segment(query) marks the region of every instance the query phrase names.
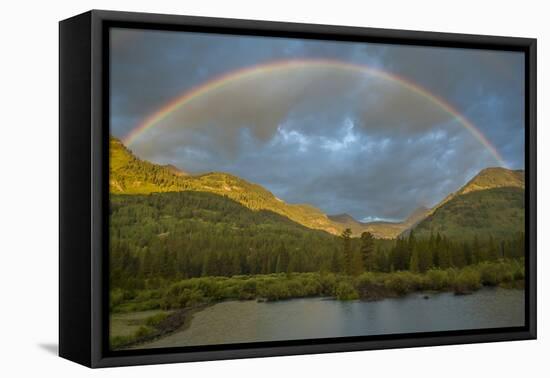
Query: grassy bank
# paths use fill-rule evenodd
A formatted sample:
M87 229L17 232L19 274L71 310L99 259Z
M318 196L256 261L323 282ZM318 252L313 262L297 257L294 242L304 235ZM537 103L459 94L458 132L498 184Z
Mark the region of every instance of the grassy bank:
M181 327L190 317L190 310L224 300L257 300L274 301L295 298L321 296L332 297L341 300L352 300L356 299L371 300L402 296L415 291L451 291L457 294L468 294L484 286L523 287L524 275L524 263L520 260L501 260L494 262L486 262L459 269L433 269L423 273L404 271L387 273L369 272L356 276L348 276L331 273L302 273L223 277L207 277L195 278L168 283L163 288L132 291L114 289L111 294L111 345L115 349L166 334Z
M170 315L170 312L159 310L150 310L138 312L112 314L110 321L110 334L111 346L116 349L132 343L139 339L156 332L156 325Z
M201 310L209 304L207 302L202 304L171 311L157 310L153 310L123 313L116 313L111 315L110 324L110 341L112 349L119 349L129 347L141 343L153 340L171 333L184 327L190 325L192 316L196 312Z

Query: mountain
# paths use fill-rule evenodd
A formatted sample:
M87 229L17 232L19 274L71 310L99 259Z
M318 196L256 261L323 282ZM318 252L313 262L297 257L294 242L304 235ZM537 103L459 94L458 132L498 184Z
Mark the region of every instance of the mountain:
M424 206L421 206L412 212L402 224L408 228L415 226L417 224L428 216L432 210Z
M440 233L452 238L464 238L471 239L476 235L481 236L490 234L496 237L506 237L523 230L524 214L524 171L495 167L484 169L457 191L450 194L438 204L431 209L423 207L416 209L404 222L360 222L347 214L341 214L329 216L332 221L352 230L352 235L357 236L366 231L370 232L377 238L392 239L401 235L406 237L412 229L420 237L429 237L430 233Z
M391 239L407 234L412 228L420 236L427 236L431 233L441 232L449 237L470 238L476 235L490 234L495 237L506 236L523 229L524 215L524 172L519 170L510 170L503 168L488 168L483 170L457 191L449 195L432 209L422 208L416 209L404 222L360 222L347 214L328 216L315 207L305 204L290 204L286 203L261 186L224 172L214 172L198 175L191 175L172 165L159 165L139 159L116 138L110 137L110 192L116 194L142 194L189 191L207 192L227 197L252 210L267 210L283 216L305 227L321 230L337 235L349 227L355 237L366 231L371 232L376 238Z
M403 222L373 222L367 223L366 231L370 232L377 237L387 239L394 239L407 230L412 228L430 214L431 209L422 206L414 210Z
M140 264L146 265L149 274L174 278L177 269L188 277L251 274L263 274L293 270L300 272L311 270L316 271L332 266L334 251L341 243L338 237L320 230L313 230L271 211L264 210L254 211L231 199L212 193L192 191L181 191L149 194L115 195L111 197L111 211L110 222L117 229L112 235L111 254L114 285L124 282L132 268ZM130 249L139 260L128 263L128 258L123 256Z
M177 176L186 176L189 174L187 173L175 166L171 164L167 164L162 166L167 169L171 172Z
M353 236L358 236L364 232L371 232L376 238L387 239L391 239L395 238L411 227L415 225L429 214L430 209L424 207L420 207L410 214L408 218L401 222L373 221L375 222L360 222L358 221L348 214L329 215L329 219L340 224L345 228L350 228Z
M465 194L476 191L504 187L512 187L524 189L524 170L511 170L500 167L491 167L484 169L457 191L450 194L431 210L434 211L441 206L458 195Z
M438 232L452 238L471 239L476 236L483 237L489 236L506 238L524 230L524 187L524 172L520 170L511 170L503 168L487 168L482 171L460 189L446 197L441 203L434 207L430 214L413 228L416 235L420 237L425 237Z
M174 174L174 169L169 166L164 166L158 165L136 158L117 138L110 137L110 193L140 194L156 192L178 191L182 190L184 177Z
M288 204L278 198L261 186L232 175L220 172L214 172L198 175L188 175L174 166L164 166L151 163L138 158L116 138L110 137L110 192L116 194L144 194L166 192L195 191L206 192L222 195L239 203L252 210L268 210L286 217L295 222L307 227L326 231L333 234L339 234L344 229L341 225L330 220L321 210L306 204Z
M524 170L511 170L500 167L485 168L458 191L458 194L466 194L470 192L505 187L512 187L524 189L525 185Z
M328 215L328 218L332 221L339 224L344 228L350 228L353 236L359 235L362 233L366 225L366 224L358 221L349 214L343 213L344 214Z

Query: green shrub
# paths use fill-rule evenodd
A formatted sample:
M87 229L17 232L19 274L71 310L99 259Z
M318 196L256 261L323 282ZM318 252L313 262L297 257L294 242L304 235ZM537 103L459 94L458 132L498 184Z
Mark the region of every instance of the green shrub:
M506 282L511 282L514 278L514 272L515 270L512 264L504 262L488 263L487 262L479 265L481 276L482 284L490 286L495 286L501 283Z
M451 284L450 272L445 270L437 269L431 269L426 273L427 277L427 288L433 290L443 290L449 288Z
M221 299L227 299L238 298L240 293L242 284L236 283L233 281L229 281L231 282L227 282L226 286L221 287L220 289L220 293Z
M283 299L291 298L291 293L288 286L285 282L273 282L267 286L263 291L262 296L271 301L275 301Z
M300 284L302 285L303 289L303 296L312 296L321 295L321 285L318 274L315 276L309 276L306 278L300 280Z
M161 288L152 288L159 282L153 281L147 283L148 289L126 289L114 288L110 294L110 309L112 313L131 312L160 309L166 310L183 308L214 301L237 299L249 300L260 297L272 300L316 296L332 296L342 299L354 299L358 297L373 300L399 295L405 295L411 292L421 290L434 290L438 291L453 290L458 293L476 290L482 285L509 287L521 287L526 274L523 260L502 259L497 261L480 263L463 268L431 269L424 273L415 273L408 271L400 271L388 273L376 272L366 272L356 277L326 272L318 273L276 273L264 275L223 277L205 277L186 279L170 283L163 280Z
M338 300L355 300L359 298L359 296L357 292L351 283L347 281L342 281L337 284L335 293Z
M424 289L426 285L422 275L410 272L404 271L398 271L400 272L391 273L386 276L384 283L387 288L393 291L399 295L404 295L416 290Z
M337 278L335 274L333 273L329 273L327 274L321 274L319 278L320 289L320 294L326 296L334 296L337 284Z
M525 266L523 261L512 261L513 280L524 280L525 276Z
M205 298L202 292L197 287L196 282L187 282L183 281L170 286L160 304L160 308L167 310L170 309L176 309L183 308L199 304L205 301Z
M204 297L215 299L221 299L221 294L220 285L217 280L217 278L211 277L207 277L199 279L198 284L198 288Z
M238 298L242 300L252 299L256 297L257 293L257 283L254 279L250 278L252 279L247 279L241 287L239 293Z
M205 301L205 297L202 292L203 291L198 290L188 289L184 289L182 293L179 296L179 304L180 308L182 308L196 305L201 303Z
M474 269L464 269L457 274L454 280L453 285L453 289L456 294L466 294L479 289L481 286L481 276L479 272Z
M496 286L499 282L499 272L497 267L493 264L482 264L480 267L481 278L483 285Z
M373 285L377 284L378 281L375 273L371 272L365 272L358 276L355 280L355 285L357 289L361 290L361 289L370 287Z

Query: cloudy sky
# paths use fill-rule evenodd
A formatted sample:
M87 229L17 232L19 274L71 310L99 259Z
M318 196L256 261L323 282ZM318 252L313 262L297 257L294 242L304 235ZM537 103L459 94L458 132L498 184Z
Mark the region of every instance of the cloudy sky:
M271 70L229 81L192 99L133 139L129 147L140 158L163 164L171 163L188 172L225 171L262 185L289 203L309 203L329 214L347 213L360 220L401 220L419 206L432 206L462 185L484 167L495 166L524 169L524 61L521 53L275 38L266 38L144 30L114 29L111 34L111 134L122 139L165 105L196 87L234 71L278 61L330 59L371 68L364 70L351 70L331 65L297 65L293 68ZM440 105L446 102L473 124L501 156L501 161L454 115ZM397 76L422 89L423 95Z

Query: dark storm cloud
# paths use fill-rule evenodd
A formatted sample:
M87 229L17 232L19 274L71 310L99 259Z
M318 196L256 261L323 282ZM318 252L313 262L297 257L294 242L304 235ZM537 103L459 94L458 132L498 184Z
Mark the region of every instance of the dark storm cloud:
M427 98L394 80L388 80L374 74L319 68L281 71L233 82L188 103L136 140L131 147L140 157L161 163L171 163L191 172L226 171L263 185L287 202L313 204L329 214L346 212L357 218L403 219L418 206L431 206L456 189L481 169L499 164L485 147L452 116ZM335 59L377 67L417 83L456 108L476 125L498 149L510 167L523 168L523 88L521 56L513 53L312 41L119 30L112 37L111 132L121 138L167 102L198 85L233 70L281 59L318 58Z
M482 50L427 48L408 46L389 46L386 51L387 69L420 84L431 92L444 99L465 114L498 149L504 156L509 167L523 168L524 83L523 76L524 66L523 55L519 53ZM510 146L513 139L514 146Z
M354 127L361 128L358 132L366 131L401 136L422 133L436 125L449 120L451 115L427 99L404 87L400 83L370 74L346 71L336 71L332 68L319 67L314 69L283 71L262 76L261 80L254 78L238 81L217 90L213 93L194 100L168 116L135 143L132 147L147 159L155 159L158 153L163 154L184 147L196 147L204 142L211 143L214 149L232 159L242 151L241 140L242 134L239 130L246 129L260 142L265 143L281 130L300 134L307 140L321 135L328 140L319 142L330 147L330 138L339 132L338 125L348 119L354 120Z

